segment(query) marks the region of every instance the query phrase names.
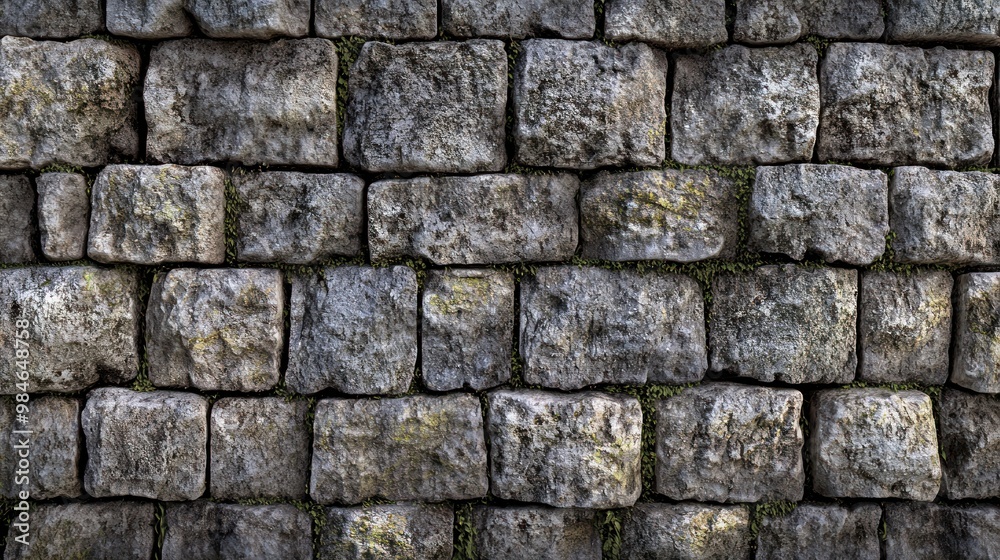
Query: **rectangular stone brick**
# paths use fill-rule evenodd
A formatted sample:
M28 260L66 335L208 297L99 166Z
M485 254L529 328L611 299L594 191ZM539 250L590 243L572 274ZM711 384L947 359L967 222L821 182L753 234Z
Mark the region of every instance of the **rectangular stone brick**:
M663 558L748 560L751 556L750 535L750 514L746 507L713 505L693 503L665 504L659 503L642 503L627 511L621 531L621 558Z
M185 0L105 0L106 8L106 23L108 32L114 35L150 40L185 36L194 32L194 25L185 9Z
M152 558L155 536L153 527L155 522L154 504L150 502L117 501L113 502L70 503L60 504L33 504L29 513L29 545L14 543L14 538L23 533L11 524L7 537L11 544L6 547L4 560L27 560L64 558L68 559L85 558L97 560L127 559L148 560Z
M764 44L791 43L810 35L831 39L879 41L884 31L883 6L880 0L737 0L733 41L753 45Z
M364 37L374 37L393 40L432 39L437 35L437 12L438 4L436 0L315 0L314 5L315 28L317 36L335 38L351 36Z
M184 6L205 36L213 38L228 39L259 39L264 40L282 36L303 37L309 34L311 11L311 0L185 0Z
M586 0L441 0L441 19L444 32L457 37L488 37L518 39L533 36L554 36L570 39L589 39L593 37L596 24L593 2Z
M49 261L68 261L82 259L86 253L88 225L90 213L90 203L86 176L76 173L55 173L42 173L36 180L38 220L43 254Z
M379 558L409 558L425 560L452 560L453 552L454 511L451 505L395 504L348 508L331 507L326 510L325 523L322 528L319 558L330 558L340 560L363 560Z
M960 390L945 388L941 394L938 419L943 460L943 493L950 500L971 499L986 499L1000 497L1000 401L993 396L968 393Z
M6 218L0 223L0 263L7 264L27 263L36 261L37 257L33 241L38 233L34 217L35 209L35 192L28 177L21 175L0 175L0 214Z
M166 507L161 560L225 559L232 558L263 559L313 559L312 520L309 514L290 504L258 505L240 505L199 501L188 504L171 504Z
M0 494L9 499L17 499L20 492L28 490L32 499L39 500L54 498L75 498L81 495L80 465L82 445L79 420L80 404L77 399L49 396L30 400L26 422L18 421L17 404L13 399L0 399L0 477ZM31 463L26 470L17 463L26 458ZM30 434L15 433L30 429ZM29 453L28 457L21 457L21 453ZM24 478L28 484L19 484ZM23 446L25 441L29 442L27 447Z
M1000 307L1000 273L969 273L958 276L955 289L955 313L951 382L974 391L985 393L1000 393Z
M602 543L595 511L575 508L554 508L538 506L514 507L476 506L472 511L472 520L476 550L481 560L525 559L540 558L586 560L600 560L602 556Z
M726 0L611 0L605 4L605 33L608 39L619 42L640 41L667 48L698 48L726 42L729 38L726 26Z
M951 0L887 0L887 15L888 39L895 42L955 43L976 44L986 46L1000 46L1000 6L991 0L962 0L958 2Z
M940 504L905 502L890 502L885 504L885 521L886 531L885 560L908 560L921 558L949 560L991 559L1000 549L1000 509L993 505L975 505L965 507L948 504Z
M25 0L18 2L5 2L0 13L0 35L22 36L38 38L65 39L101 32L104 26L104 15L101 0Z
M881 559L879 534L882 511L877 503L859 503L849 506L800 504L790 513L780 516L765 516L760 522L760 530L757 537L756 560L781 560L798 557L855 559L860 560L877 560Z

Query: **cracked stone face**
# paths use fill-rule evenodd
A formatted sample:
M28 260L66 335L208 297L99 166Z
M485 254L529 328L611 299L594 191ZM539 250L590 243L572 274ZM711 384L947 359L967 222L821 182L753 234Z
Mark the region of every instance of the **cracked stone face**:
M747 507L689 503L670 504L642 503L631 509L622 526L622 557L627 558L681 558L721 560L725 559L746 560L750 558L750 515Z
M472 511L472 522L475 529L475 545L480 558L486 560L545 558L570 558L582 560L598 560L602 558L602 544L596 521L596 514L593 510L569 508L553 508L541 506L511 507L477 506Z
M372 558L417 558L429 560L451 560L453 552L453 535L454 513L451 505L398 504L348 508L332 507L326 510L325 523L322 529L319 557L352 560L362 560Z

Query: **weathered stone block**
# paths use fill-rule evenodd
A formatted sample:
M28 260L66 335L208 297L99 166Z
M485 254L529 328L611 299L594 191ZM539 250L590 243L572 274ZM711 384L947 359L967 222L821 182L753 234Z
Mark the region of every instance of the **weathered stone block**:
M47 41L36 42L26 38L7 36L0 39L0 169L41 168L56 162L86 167L103 165L123 157L137 157L136 104L134 94L139 81L140 57L136 48L94 39L83 39L69 42Z
M271 42L229 42L193 39L161 43L152 49L143 95L148 126L147 157L157 161L190 164L219 161L234 162L246 165L304 165L332 167L338 165L336 112L337 56L334 44L326 39L309 38Z
M194 32L194 26L185 9L186 0L105 0L107 12L106 18L107 30L112 34L141 39L151 40L186 36Z
M1000 548L1000 509L992 505L974 505L966 507L939 504L904 502L890 502L885 504L885 522L887 530L885 559L890 560L907 560L919 558L950 560L987 560L994 557Z
M327 508L326 522L322 529L319 557L341 560L362 560L372 558L408 558L432 560L451 560L453 551L453 537L454 513L451 505L378 505L369 507L343 508Z
M748 502L782 500L798 501L803 497L805 479L802 456L803 434L799 423L803 398L798 390L747 386L727 383L712 383L684 390L678 395L658 402L656 414L656 492L671 499L725 502Z
M831 505L819 505L801 504L785 516L767 516L762 519L757 540L756 559L761 560L783 560L789 558L847 558L861 560L880 560L879 528L882 512L878 504L859 503L846 507Z
M605 33L608 39L619 42L641 41L667 48L698 48L726 42L729 38L726 27L725 0L612 0L605 6Z
M520 352L524 359L524 377L526 382L564 390L572 390L599 383L635 384L652 383L685 383L701 380L707 368L703 295L697 283L687 276L628 270L610 270L594 267L560 266L541 268L535 275L525 279L521 286Z
M43 254L50 261L66 261L82 259L86 255L87 235L90 212L90 203L87 190L87 178L83 175L75 173L43 173L36 180L38 196L38 219ZM17 201L21 205L25 205L25 201ZM17 215L12 212L7 215ZM25 241L31 237L25 236Z
M733 165L766 164L812 160L820 109L820 90L816 74L817 52L810 44L797 44L790 47L751 49L736 44L706 55L682 55L677 58L671 112L671 142L673 159L688 165L713 164Z
M578 215L575 198L580 186L577 178L570 175L520 175L506 174L385 180L372 183L368 191L369 242L373 262L406 256L424 257L438 264L474 264L569 260L577 247Z
M583 42L552 39L533 39L522 42L522 51L514 71L514 119L513 130L516 160L524 165L581 169L626 165L648 166L659 165L664 159L666 118L665 106L667 61L663 55L641 43L632 43L619 47L611 47L595 42Z
M958 276L955 293L955 329L953 347L951 381L958 385L981 393L1000 393L1000 297L1000 273L971 273Z
M125 501L31 505L29 545L16 544L13 538L23 534L11 525L7 539L11 544L6 547L4 560L33 560L43 558L87 558L96 560L129 559L149 559L154 546L154 504Z
M566 508L551 508L535 506L511 507L477 506L472 513L472 523L475 530L476 549L481 560L524 560L544 558L558 558L584 560L600 560L602 556L602 541L597 529L596 516L593 510Z
M81 446L79 419L80 405L76 399L48 396L31 400L28 405L27 422L17 421L16 403L10 399L0 400L0 436L4 444L0 450L0 494L9 499L15 499L21 491L28 490L32 499L41 500L53 498L76 498L82 494L79 472ZM31 463L26 477L28 484L18 484L22 477L16 474L21 452L28 452ZM19 434L14 431L30 430L30 434Z
M329 387L348 394L385 394L405 392L410 386L417 360L417 285L415 272L410 267L373 268L349 266L324 269L323 278L299 277L293 279L290 316L289 356L285 382L291 390L301 393L314 393Z
M635 398L594 392L563 394L529 390L515 391L502 390L489 393L487 432L490 442L490 466L491 494L500 499L542 503L558 507L606 508L627 507L635 503L641 492L640 468L642 415L639 403Z
M465 42L414 43L395 46L378 42L368 42L363 46L350 74L344 133L344 155L350 164L372 172L425 172L464 173L500 171L506 163L504 124L507 76L507 57L502 42L493 40L472 40Z
M315 28L318 36L335 38L350 36L383 38L392 40L433 39L437 34L437 0L315 0Z
M738 0L736 4L736 16L734 26L734 41L750 44L792 43L808 35L813 35L830 39L866 40L875 41L880 39L885 29L881 0Z
M218 168L204 166L186 167L169 164L157 166L133 165L109 165L99 173L93 187L88 253L91 258L103 263L122 262L146 265L181 262L221 264L225 257L225 174Z
M711 371L731 373L767 382L779 381L789 383L848 383L854 379L856 366L857 271L831 268L808 269L790 265L770 265L761 267L748 274L719 274L712 282L713 303L709 339Z
M937 496L941 480L941 468L935 424L930 397L919 391L894 391L873 388L827 390L816 393L811 401L810 436L810 452L814 491L828 497L873 498L896 498L929 501Z
M738 239L738 206L734 182L711 171L691 170L668 170L609 174L602 173L582 184L580 200L581 251L584 258L623 261L651 259L690 262L712 258L734 258Z
M632 508L623 523L621 552L623 558L656 560L663 559L746 560L750 558L750 515L746 507L706 505L691 503L673 504L643 503Z
M424 395L392 399L373 400L323 399L316 408L310 488L310 495L316 502L353 504L376 497L399 501L413 500L432 501L471 499L485 496L488 490L487 457L480 404L475 396L468 394L452 394L438 397Z
M135 496L167 501L193 500L204 494L207 461L209 402L199 395L169 391L142 393L123 388L105 387L89 392L81 421L88 457L84 478L85 491L92 497Z
M308 513L288 504L262 505L241 505L199 501L191 504L172 504L166 507L165 531L162 552L162 560L217 559L241 558L254 559L308 559L313 557L312 534L312 519Z
M887 15L888 39L894 42L917 42L977 44L987 46L1000 46L1000 6L988 0L965 0L958 2L943 0L888 0L887 5Z
M430 270L424 287L422 304L421 355L421 370L426 387L433 391L446 391L467 388L481 390L507 382L511 373L511 342L513 338L515 321L514 310L515 283L512 274L491 270L454 269L442 271Z
M1000 496L1000 400L991 396L967 393L963 391L947 388L942 391L939 415L939 429L944 470L943 487L944 493L948 499L986 499Z
M0 13L0 35L4 35L59 39L72 38L101 31L104 26L104 15L100 0L29 0L20 2L5 2Z
M0 224L0 263L26 263L36 261L36 256L33 241L37 234L34 215L35 205L35 192L28 178L20 175L14 176L0 175L0 212L5 218Z
M444 32L457 37L490 37L519 39L532 36L556 36L568 39L591 39L594 34L596 23L593 4L587 0L503 0L499 1L477 0L443 0L441 4L441 18Z
M988 95L994 75L994 55L986 51L949 50L939 47L929 50L902 46L871 43L834 43L829 46L820 68L822 107L820 119L818 155L820 161L836 160L875 165L929 165L953 167L988 164L993 153L994 143Z
M269 39L280 36L302 37L308 35L311 13L311 0L225 0L185 0L185 7L197 23L199 28L207 37L225 39L245 38L250 39Z

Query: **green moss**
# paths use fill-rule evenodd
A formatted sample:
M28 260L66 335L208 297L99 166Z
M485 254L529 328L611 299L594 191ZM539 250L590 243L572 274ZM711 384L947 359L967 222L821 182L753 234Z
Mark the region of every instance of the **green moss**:
M476 530L472 518L472 504L465 504L455 509L453 555L453 560L477 560L479 556L476 544Z
M765 517L784 517L791 513L797 506L797 502L785 501L774 501L770 502L752 504L750 507L750 530L752 538L755 540Z
M346 108L349 92L349 81L351 68L356 60L365 41L362 37L349 36L336 39L335 44L339 61L337 91L337 122L338 130L342 132L344 128Z
M607 510L602 512L598 512L596 517L598 530L602 543L602 560L618 560L621 558L622 532L622 524L625 510Z

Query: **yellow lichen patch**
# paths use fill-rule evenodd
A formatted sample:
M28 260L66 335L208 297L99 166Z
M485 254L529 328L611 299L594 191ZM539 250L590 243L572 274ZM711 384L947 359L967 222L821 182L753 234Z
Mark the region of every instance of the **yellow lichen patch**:
M452 314L471 309L488 298L490 291L490 282L487 278L461 277L453 280L450 297L432 294L426 300L429 307L436 312L444 314Z
M373 557L414 558L415 551L412 544L407 537L407 522L405 518L392 513L383 515L371 514L365 514L356 519L351 525L348 532L352 542L365 549L362 556L374 555ZM379 519L372 518L377 515Z
M449 415L447 411L438 411L406 418L399 426L391 436L393 442L406 444L423 441L439 437L442 433L442 427L448 423L449 419Z

